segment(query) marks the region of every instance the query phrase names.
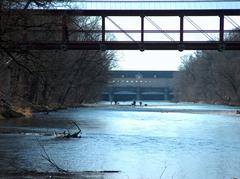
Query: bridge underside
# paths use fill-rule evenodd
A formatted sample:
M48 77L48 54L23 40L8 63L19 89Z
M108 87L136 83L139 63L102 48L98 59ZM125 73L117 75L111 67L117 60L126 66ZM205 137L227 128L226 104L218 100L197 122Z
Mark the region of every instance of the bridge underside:
M59 25L54 29L49 30L49 29L38 27L38 29L31 28L32 24L26 20L23 20L24 24L16 33L22 34L22 38L8 41L1 40L1 44L14 49L45 50L115 50L180 50L178 51L187 50L240 50L240 41L233 39L230 41L225 39L225 35L231 33L236 33L240 34L240 30L238 29L233 30L225 29L225 16L240 16L240 11L237 9L227 9L225 10L9 10L0 12L1 17L21 16L22 17L34 16L39 17L47 17L46 19L53 17L57 17L60 18L60 27ZM213 30L211 29L204 29L188 30L184 29L185 21L190 16L213 16L218 18L218 29ZM150 18L153 16L162 17L177 17L179 20L178 24L179 29L173 30L165 30L159 29L155 23L156 30L149 30L145 29L145 20L154 23ZM82 17L84 16L99 16L100 22L99 29L83 29L81 26L76 29L69 28L65 18L72 17ZM139 17L140 25L140 29L136 30L122 29L109 17L113 16L124 16ZM209 35L207 33L213 33L217 35L217 38L212 40L194 41L185 41L185 35L190 33ZM157 41L149 41L145 38L146 33L151 33L157 37L159 34L169 36L169 34L174 34L178 36L175 40L171 39L168 41L155 40ZM99 38L92 40L76 40L77 38L72 38L68 37L73 33L79 33L80 36L86 34L93 33L98 34ZM42 34L47 33L54 33L59 39L51 39L43 41L39 39L30 40L32 39L28 37L38 33ZM106 35L111 33L118 34L122 33L130 39L125 41L111 40L107 39ZM110 30L106 29L106 19L119 28L118 30ZM136 40L130 37L133 33L138 34L140 38Z

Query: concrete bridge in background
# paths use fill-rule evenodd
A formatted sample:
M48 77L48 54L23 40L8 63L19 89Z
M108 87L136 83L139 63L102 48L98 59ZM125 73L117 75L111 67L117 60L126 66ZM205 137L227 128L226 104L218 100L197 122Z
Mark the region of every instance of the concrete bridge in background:
M174 82L174 77L179 73L176 71L111 71L111 79L108 85L105 89L102 95L102 100L111 101L118 101L139 100L137 101L144 100L173 100L174 98L173 88Z

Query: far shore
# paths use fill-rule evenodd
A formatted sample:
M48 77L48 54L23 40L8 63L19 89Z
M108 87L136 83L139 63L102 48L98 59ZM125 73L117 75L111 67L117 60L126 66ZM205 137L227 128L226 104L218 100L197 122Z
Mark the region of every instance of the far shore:
M44 113L48 114L52 112L56 112L61 110L65 110L71 108L105 108L109 110L129 111L148 112L172 113L186 113L203 114L222 115L231 116L235 116L239 117L240 115L240 107L235 109L234 108L230 110L220 110L206 109L176 108L171 108L171 105L169 106L164 106L151 104L149 105L147 101L142 103L142 105L140 105L137 101L136 105L132 105L131 101L127 101L129 102L119 102L116 104L108 102L102 103L87 103L75 105L57 106L39 106L32 108L29 107L25 108L19 108L21 107L11 109L9 110L1 111L0 114L0 120L15 118L31 118L32 114L41 112ZM183 102L182 104L190 105L193 104L205 104L201 102L199 103L193 103ZM167 102L170 104L181 104L182 103L171 102Z

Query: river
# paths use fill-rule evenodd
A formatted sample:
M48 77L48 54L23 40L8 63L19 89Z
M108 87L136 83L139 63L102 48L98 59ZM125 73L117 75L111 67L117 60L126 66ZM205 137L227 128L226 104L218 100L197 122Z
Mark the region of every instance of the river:
M0 168L2 172L6 171L19 170L54 171L54 168L42 156L44 153L43 146L47 153L55 162L60 167L73 172L92 171L121 171L118 173L114 173L101 176L103 178L108 178L153 179L183 179L230 179L234 177L240 178L240 116L234 114L237 108L221 105L216 105L185 103L155 102L148 101L146 106L128 106L129 102L122 103L119 105L112 105L105 103L100 103L90 107L72 108L55 112L52 112L47 115L43 113L35 113L31 119L21 119L0 121ZM67 129L74 131L77 129L70 121L74 121L82 128L82 138L78 139L62 139L54 137L54 132L60 133Z

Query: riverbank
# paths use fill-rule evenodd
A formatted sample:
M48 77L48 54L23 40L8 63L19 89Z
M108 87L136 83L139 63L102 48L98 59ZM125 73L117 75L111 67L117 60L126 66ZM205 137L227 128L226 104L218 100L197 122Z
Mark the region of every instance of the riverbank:
M10 109L0 110L0 120L18 119L23 118L27 118L31 119L33 114L36 113L43 113L48 114L53 112L57 112L63 110L79 108L92 108L105 109L115 111L125 111L148 112L171 113L180 113L201 114L220 115L231 116L240 117L239 108L240 107L235 107L229 106L227 106L232 108L228 110L222 109L214 109L202 108L198 109L190 108L186 108L186 104L191 106L193 103L182 103L180 104L185 104L184 108L178 107L180 108L172 108L172 104L176 105L179 103L168 103L170 104L165 106L166 102L162 102L163 105L159 105L157 106L153 104L142 106L138 105L134 106L127 102L126 103L122 103L120 104L114 105L107 103L98 103L84 104L73 106L39 106L35 106L31 108L29 107L22 108L18 107L13 107L13 109ZM207 104L199 103L198 104L194 103L195 105L202 106L200 105L205 105ZM209 104L209 106L215 106L210 104Z
M74 172L46 172L28 171L25 171L21 172L0 172L0 178L11 179L15 178L22 179L28 178L29 179L41 179L45 178L60 179L101 179L105 177L107 178L111 178L112 177L117 178L117 177L113 175L120 175L120 171L92 171Z
M4 120L16 118L31 118L33 113L42 112L48 113L51 112L55 112L61 110L67 109L67 106L52 105L52 106L37 105L25 106L6 106L2 105L1 107L0 105L0 120Z
M0 120L4 120L8 119L17 118L27 117L28 116L23 113L13 109L7 108L9 109L1 109L0 112Z

